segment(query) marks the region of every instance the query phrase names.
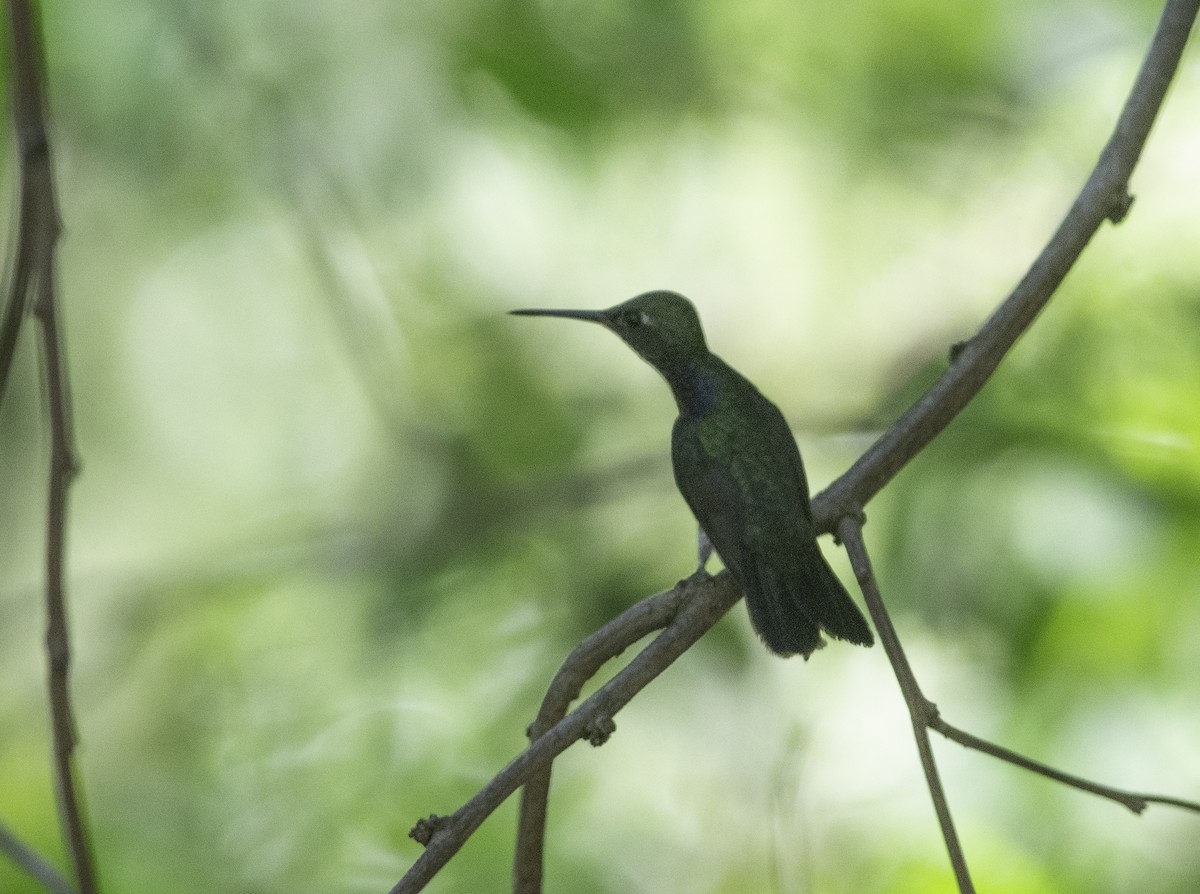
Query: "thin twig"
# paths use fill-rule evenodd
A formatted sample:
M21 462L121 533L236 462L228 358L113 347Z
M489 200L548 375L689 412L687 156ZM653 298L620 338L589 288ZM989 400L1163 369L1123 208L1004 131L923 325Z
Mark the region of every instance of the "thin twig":
M27 4L21 0L8 0L12 56L12 111L22 172L18 185L19 194L16 239L11 270L7 274L7 291L3 316L0 320L0 404L5 395L19 334L29 307L30 288L36 266L36 252L45 242L32 236L43 231L45 204L27 172L44 149L46 140L41 114L40 64Z
M920 689L881 597L862 535L862 515L844 517L838 527L838 538L845 544L860 586L908 707L922 763L961 891L973 891L929 745L928 730L932 729L954 742L1066 785L1116 802L1140 815L1151 802L1200 813L1200 803L1173 797L1129 792L1082 778L1056 769L962 730L946 721L935 704L927 699Z
M18 147L21 205L16 262L6 320L13 308L31 307L40 324L51 433L51 450L47 501L46 586L48 681L55 777L63 834L81 894L96 894L98 885L73 758L76 739L69 687L70 646L64 586L68 488L78 469L71 417L70 396L56 296L56 245L60 230L50 147L45 126L43 82L44 62L37 22L30 0L9 0L12 52L13 115ZM11 363L11 355L0 360Z
M53 254L48 253L40 271L35 311L42 328L42 339L51 417L51 459L48 486L48 508L46 554L46 603L47 619L46 642L49 666L49 692L53 731L55 775L66 841L82 894L96 894L98 887L79 785L76 779L73 757L77 736L71 701L69 672L71 655L65 585L66 540L69 487L78 469L74 446L70 412L70 402L60 326L57 318L54 287L55 265Z
M921 691L881 597L862 534L862 515L846 515L839 524L838 535L850 557L853 569L883 646L894 671L908 709L923 770L949 856L961 894L973 894L974 888L932 751L928 733L930 719L936 716L937 710Z
M936 710L928 722L928 726L954 742L1082 791L1111 800L1126 807L1136 814L1141 814L1149 804L1155 803L1200 813L1200 803L1169 796L1130 792L1091 781L1056 769L969 733L945 721Z
M946 372L840 477L812 501L818 530L832 532L843 516L857 512L913 458L948 425L984 385L1003 358L1049 300L1106 218L1118 223L1129 207L1128 183L1178 65L1196 16L1200 0L1168 0L1148 51L1114 129L1095 166L1063 221L1024 277L973 338L957 348Z
M512 793L569 746L583 738L600 745L614 729L612 718L640 691L688 649L741 598L740 590L727 571L711 578L693 576L676 586L683 590L680 609L670 624L616 675L509 764L453 815L446 817L433 816L420 822L409 835L426 845L425 851L393 889L390 894L411 894L422 889L466 841L479 825Z
M537 717L528 730L529 739L535 742L565 716L571 702L578 698L584 684L595 675L605 663L648 634L667 625L677 613L686 589L677 587L642 600L586 638L568 657L555 675L543 699ZM547 763L530 777L522 788L513 874L513 894L540 894L542 888L544 841L552 763Z
M1 822L0 824L0 851L9 856L15 864L53 894L77 894L69 881L61 875L57 869L21 840Z
M22 325L26 316L32 265L31 251L34 244L29 240L19 238L19 234L37 230L35 215L38 210L31 191L25 188L22 182L20 189L17 228L18 237L11 269L7 273L8 286L6 293L3 315L0 319L0 405L4 398Z

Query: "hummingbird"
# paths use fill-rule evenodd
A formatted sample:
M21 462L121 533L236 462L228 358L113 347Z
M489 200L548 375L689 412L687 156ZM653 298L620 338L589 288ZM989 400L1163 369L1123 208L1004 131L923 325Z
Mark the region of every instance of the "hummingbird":
M709 350L697 311L688 299L672 291L650 291L606 310L514 309L516 315L561 317L598 323L611 330L664 377L677 403L678 415L672 430L672 459L676 484L700 526L700 571L714 549L743 591L753 627L768 649L780 656L801 655L807 658L825 643L820 632L858 645L871 646L874 638L863 616L826 561L817 544L808 486L798 447L783 414L752 383Z

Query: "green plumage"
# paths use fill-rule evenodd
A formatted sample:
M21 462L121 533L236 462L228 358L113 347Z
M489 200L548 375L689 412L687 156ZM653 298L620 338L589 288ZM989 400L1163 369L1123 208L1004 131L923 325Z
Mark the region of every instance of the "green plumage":
M743 589L754 629L774 653L808 655L822 644L820 632L869 647L874 640L865 620L826 562L817 545L806 479L797 445L781 412L754 385L708 350L698 316L690 302L674 292L650 292L604 311L514 310L514 314L560 316L598 322L610 328L662 374L672 389L680 411L672 433L672 457L677 485L715 550Z

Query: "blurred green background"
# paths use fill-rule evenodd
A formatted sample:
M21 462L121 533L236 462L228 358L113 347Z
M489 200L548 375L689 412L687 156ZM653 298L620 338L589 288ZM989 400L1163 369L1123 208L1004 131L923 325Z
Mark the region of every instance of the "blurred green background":
M72 493L70 587L81 769L108 891L383 892L421 851L405 834L420 815L451 812L519 750L547 679L576 641L639 598L669 586L692 569L695 529L668 470L671 397L652 370L600 329L503 316L515 306L605 307L650 288L675 288L696 300L714 349L763 388L794 422L816 491L842 472L944 366L949 345L971 334L1052 232L1107 137L1158 15L1157 3L693 0L133 3L50 3L44 12L64 236L61 281L83 473ZM1135 176L1132 216L1099 235L1050 307L975 403L869 507L868 542L919 678L950 720L1062 768L1128 788L1200 797L1200 71L1191 52ZM547 865L549 892L948 892L954 889L897 690L882 652L834 645L808 663L773 659L755 642L741 606L625 711L605 748L574 747L556 764ZM1198 891L1200 818L1156 807L1141 817L939 741L947 787L978 887L994 894ZM0 819L61 862L48 769L40 573L48 438L32 329L27 331L0 420ZM509 803L478 832L430 890L505 890L516 814ZM38 890L0 859L0 892ZM837 570L850 580L843 552L824 542Z

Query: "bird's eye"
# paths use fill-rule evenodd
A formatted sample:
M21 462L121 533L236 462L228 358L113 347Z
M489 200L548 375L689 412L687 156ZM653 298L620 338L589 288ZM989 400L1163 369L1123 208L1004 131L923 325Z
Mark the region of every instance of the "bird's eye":
M638 310L628 310L622 316L622 322L626 328L636 328L642 325L649 323L649 318L645 312Z

